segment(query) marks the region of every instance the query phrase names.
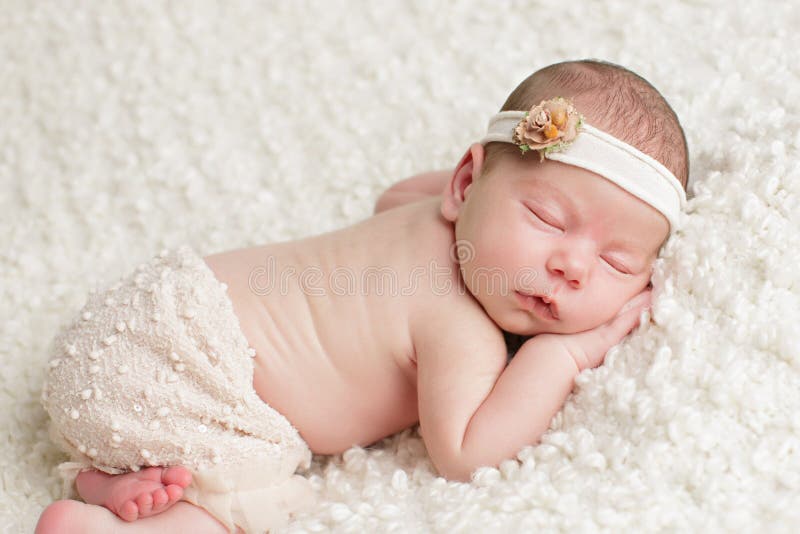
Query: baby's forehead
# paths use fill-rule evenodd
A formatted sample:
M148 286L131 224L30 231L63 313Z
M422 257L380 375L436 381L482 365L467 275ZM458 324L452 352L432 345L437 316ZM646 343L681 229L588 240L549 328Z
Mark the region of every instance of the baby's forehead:
M595 207L605 210L615 210L621 207L633 209L639 207L644 209L635 210L645 215L651 207L643 201L610 180L592 171L576 166L546 160L527 172L517 174L516 185L524 189L536 191L540 195L549 195L563 199L569 203L590 207ZM611 202L605 205L602 200Z

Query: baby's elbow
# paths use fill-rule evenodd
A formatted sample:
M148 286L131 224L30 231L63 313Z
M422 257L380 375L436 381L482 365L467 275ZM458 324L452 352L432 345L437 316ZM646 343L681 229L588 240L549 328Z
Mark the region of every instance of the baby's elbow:
M450 467L446 469L436 467L440 476L451 482L464 482L469 483L471 480L471 475L472 471L460 468L456 468Z
M471 477L473 470L459 470L450 476L446 477L449 481L467 483L471 483Z
M442 442L437 443L426 440L426 444L431 462L439 475L449 481L471 483L472 474L480 467L490 465L485 455L476 454L474 444L468 443L466 438L459 439L447 442L449 446L443 446Z
M497 458L493 448L488 450L484 450L482 454L475 454L476 451L462 450L461 455L454 459L445 466L441 466L434 464L441 476L450 481L464 482L468 483L472 481L472 476L479 468L484 467L498 468L500 458Z
M475 469L471 466L464 463L463 462L453 461L445 463L440 461L441 462L433 462L436 469L440 476L449 481L458 482L470 482L472 473Z

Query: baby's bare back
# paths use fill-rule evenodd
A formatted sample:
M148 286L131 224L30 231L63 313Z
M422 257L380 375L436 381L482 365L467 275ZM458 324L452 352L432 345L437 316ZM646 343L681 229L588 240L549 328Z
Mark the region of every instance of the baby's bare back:
M437 198L393 209L341 230L293 242L271 244L221 253L204 258L219 280L228 284L228 292L248 342L256 349L254 387L262 399L290 419L314 453L336 454L356 444L365 446L418 422L415 357L409 326L409 316L431 292L428 274L423 272L435 261L440 269L446 264L453 231L439 216Z

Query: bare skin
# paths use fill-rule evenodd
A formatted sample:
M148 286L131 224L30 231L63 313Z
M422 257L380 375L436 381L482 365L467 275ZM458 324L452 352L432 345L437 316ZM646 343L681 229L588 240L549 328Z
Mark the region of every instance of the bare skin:
M546 404L532 398L528 404L536 411L524 420L542 419L529 428L512 420L515 413L503 398L481 413L480 421L500 420L490 411L501 413L506 428L490 432L473 432L468 455L458 456L452 443L465 443L465 427L482 399L503 372L506 357L500 321L516 325L521 335L548 331L547 319L513 293L489 295L488 304L496 308L496 316L489 316L470 291L465 291L458 256L453 254L455 215L444 217L442 196L428 196L440 188L431 184L443 176L431 173L430 189L420 196L403 193L409 203L394 207L385 201L382 212L350 227L301 240L228 251L203 258L217 278L224 283L245 337L255 350L253 387L261 399L290 419L315 454L338 454L354 445L366 446L419 422L423 411L430 422L423 421L423 435L437 469L451 479L467 480L474 466L495 464L537 438L570 389L577 368L572 360L563 359L554 383L547 370L525 365L543 351L518 361L504 378L509 391L534 378L558 387ZM568 282L574 288L608 275L610 267L598 266L589 253L590 240L586 232L568 236L581 241L583 248L573 251L558 244L552 261L561 261L567 250L570 264L541 266L542 279L562 290ZM206 532L221 524L189 503L178 503L156 515L134 523L171 530L166 521L207 521ZM102 516L92 509L58 502L44 511L37 532L45 532L68 515L100 521ZM462 178L473 173L473 164L466 156L453 175L464 203L468 188ZM458 368L460 394L453 397L436 377ZM567 289L560 297L565 316L576 316L584 309L567 299ZM534 227L520 219L507 225L531 233ZM605 240L606 221L598 218L595 234ZM483 251L511 253L526 247L489 248ZM426 370L426 381L418 383L417 359ZM513 442L499 438L512 429L518 432ZM481 152L473 148L476 176ZM434 366L445 357L454 359L441 369ZM578 273L579 262L594 270ZM451 346L437 354L444 338ZM387 274L400 287L380 279ZM506 257L497 261L518 262L520 258ZM575 168L559 171L577 177ZM147 498L139 515L148 514ZM91 531L98 527L85 525L79 532ZM503 396L509 400L520 397L516 392ZM619 337L634 326L631 319ZM555 243L553 231L546 238ZM447 411L436 407L449 403ZM436 312L448 309L447 317ZM617 310L604 310L611 317ZM605 191L606 196L622 194Z
M179 501L183 495L183 489L191 483L191 472L180 466L168 467L152 467L120 475L112 475L96 470L85 471L79 474L76 480L78 492L87 504L103 505L125 521L132 521L160 513Z
M111 475L95 470L79 473L76 483L78 492L86 504L71 500L56 501L45 509L36 528L37 534L51 532L118 532L151 531L157 528L171 532L180 532L182 527L187 532L225 532L225 527L204 510L186 502L181 502L183 490L191 481L191 473L180 465L168 468L154 467L120 475ZM415 410L406 408L385 419L384 429L363 434L358 428L366 429L355 420L346 426L356 432L336 439L330 439L333 433L315 435L309 428L316 424L313 419L299 424L290 417L314 452L331 454L345 450L353 443L366 445L415 423ZM433 171L403 180L387 191L376 201L375 214L434 195L441 191L450 175L451 171ZM246 274L235 269L235 263L225 264L223 255L217 255L216 261L212 256L206 260L220 279L229 284L231 297L240 320L251 302L252 292L237 282L237 275ZM276 395L268 395L265 376L276 377L276 371L265 371L264 355L276 350L259 342L259 325L242 321L246 337L257 350L256 371L254 375L254 387L261 397L276 406ZM402 386L412 371L407 367L401 379L392 386L396 399L406 400L401 405L412 401L411 391ZM262 263L269 251L266 247L256 260ZM408 355L408 347L395 353ZM331 405L329 398L321 401L321 405ZM319 383L333 384L328 377ZM432 204L429 214L435 215L436 209ZM247 282L247 275L238 279ZM286 410L284 403L277 402L281 407Z
M202 509L186 502L177 502L164 513L131 522L124 521L103 506L87 504L74 500L59 500L47 507L41 515L34 532L38 534L58 534L73 533L88 534L92 533L105 534L121 534L143 532L167 532L171 534L225 534L229 531L212 516ZM242 532L240 528L236 532Z

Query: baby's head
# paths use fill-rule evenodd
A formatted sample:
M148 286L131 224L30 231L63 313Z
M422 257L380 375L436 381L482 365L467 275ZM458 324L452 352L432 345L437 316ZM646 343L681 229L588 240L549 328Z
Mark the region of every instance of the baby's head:
M553 151L520 150L526 139L513 135L523 114L506 113L494 118L486 139L471 146L457 166L443 197L441 209L443 216L454 223L464 284L501 329L517 334L570 333L591 329L614 317L627 301L648 286L653 264L679 212L688 178L688 151L683 131L674 112L656 89L638 75L616 65L594 61L571 61L544 67L522 82L507 99L502 111L527 111L547 100L562 97L575 106L566 117L550 110L544 120L547 125L527 141L535 149L534 136L549 142L542 133L548 128L568 142ZM584 122L573 139L567 132L581 114ZM543 295L549 306L540 299L524 295Z

